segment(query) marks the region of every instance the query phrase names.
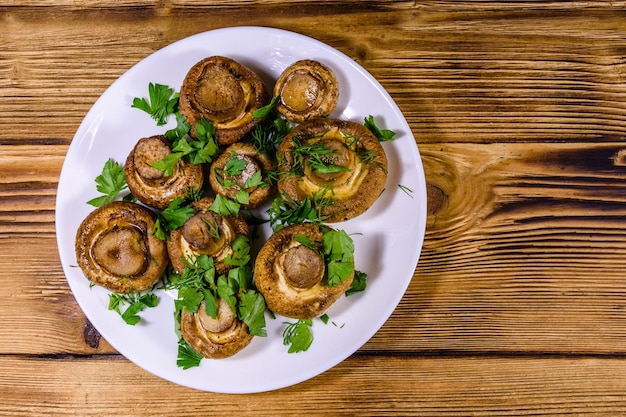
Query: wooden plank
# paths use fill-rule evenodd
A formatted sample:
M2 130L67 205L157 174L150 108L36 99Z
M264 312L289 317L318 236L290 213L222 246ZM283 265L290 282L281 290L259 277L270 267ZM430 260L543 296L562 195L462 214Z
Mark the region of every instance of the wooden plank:
M108 86L134 64L159 48L200 31L239 25L243 15L248 25L272 26L301 32L326 42L351 56L376 76L399 104L420 142L587 140L617 140L624 136L626 116L623 54L626 49L625 25L616 8L601 8L599 3L592 3L590 8L575 8L558 3L548 3L548 12L488 3L467 13L468 5L455 11L452 3L431 4L414 8L408 1L386 6L373 1L363 10L342 6L336 1L324 6L308 6L312 14L304 14L296 7L279 2L255 3L248 9L232 9L230 2L217 7L173 3L162 8L143 7L97 8L69 8L64 12L43 13L37 8L0 9L0 35L6 46L0 54L0 124L17 128L0 131L0 143L46 138L69 140L89 108Z
M65 416L77 415L154 416L193 416L219 410L219 415L270 415L274 416L313 415L355 415L486 416L621 415L626 412L626 400L622 394L626 389L626 365L622 359L592 358L391 357L353 356L320 376L291 387L271 392L237 396L202 392L175 385L160 379L124 360L108 357L104 360L62 358L52 359L23 358L15 356L1 356L0 361L0 416L46 415Z

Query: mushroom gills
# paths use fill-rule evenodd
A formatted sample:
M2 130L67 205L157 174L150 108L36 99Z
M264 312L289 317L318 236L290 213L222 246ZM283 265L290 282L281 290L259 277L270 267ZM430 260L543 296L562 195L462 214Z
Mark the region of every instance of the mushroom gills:
M114 226L112 229L102 234L94 243L92 250L92 257L97 264L111 274L121 277L130 277L141 274L145 271L148 261L145 255L148 251L141 231L131 227L124 227Z

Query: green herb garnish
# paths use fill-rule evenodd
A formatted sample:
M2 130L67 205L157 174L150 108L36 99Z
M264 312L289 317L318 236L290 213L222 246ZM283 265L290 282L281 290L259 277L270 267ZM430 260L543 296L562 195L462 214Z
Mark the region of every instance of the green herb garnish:
M104 195L90 200L86 203L96 207L100 207L114 200L120 192L127 189L127 185L124 174L124 168L118 163L111 158L109 158L104 165L101 174L95 178L96 185L96 190Z
M346 290L345 295L348 296L361 292L365 291L367 284L367 274L361 271L355 270L355 274L352 282L350 287Z
M165 85L149 83L148 87L149 99L135 97L131 107L140 109L146 112L156 121L158 126L161 126L167 123L167 117L175 112L178 106L179 93L175 93L173 89Z
M373 133L380 142L389 141L393 140L393 139L396 134L396 132L386 129L380 129L377 125L373 116L371 115L364 118L364 125Z
M219 148L214 138L215 128L211 123L205 119L201 119L196 125L196 140L186 135L175 140L172 144L172 152L161 160L151 163L153 167L163 172L165 177L171 176L177 163L181 158L186 157L193 164L210 163L218 153ZM172 134L173 137L178 134Z
M185 222L195 214L195 210L188 205L184 205L185 201L182 197L176 197L169 205L169 206L157 215L157 219L152 232L155 236L161 240L167 240L168 236L167 232L174 230L184 225Z
M313 341L313 336L311 331L312 323L312 319L301 319L296 322L286 322L287 325L283 332L283 343L285 346L289 345L288 353L296 353L308 350Z
M117 312L127 324L132 325L139 323L141 319L138 313L142 311L147 307L156 307L158 303L158 297L153 293L149 292L144 294L133 293L125 294L113 293L109 294L109 304L108 309ZM124 308L127 304L129 307Z
M348 234L343 230L328 230L323 235L323 249L327 259L328 285L333 286L339 285L351 276L354 270L354 243Z
M178 343L178 349L177 366L178 366L185 370L190 368L199 366L203 356L194 350L184 339L180 339Z

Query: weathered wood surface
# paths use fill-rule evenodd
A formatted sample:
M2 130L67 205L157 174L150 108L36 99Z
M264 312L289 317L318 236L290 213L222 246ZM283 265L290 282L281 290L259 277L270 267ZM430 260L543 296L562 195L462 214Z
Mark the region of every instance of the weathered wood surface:
M624 2L407 2L361 1L348 2L220 1L65 1L0 2L0 388L0 416L41 415L193 416L210 409L226 414L293 415L303 409L319 414L425 415L617 415L626 414L626 233L626 82L626 23ZM393 96L407 118L420 149L429 187L427 234L420 261L405 297L384 327L350 359L310 381L275 392L238 396L219 395L182 388L157 378L124 359L90 327L67 286L57 253L54 224L56 186L65 153L79 124L95 100L119 76L150 53L187 36L210 29L237 25L262 25L292 30L319 39L349 55L371 72Z

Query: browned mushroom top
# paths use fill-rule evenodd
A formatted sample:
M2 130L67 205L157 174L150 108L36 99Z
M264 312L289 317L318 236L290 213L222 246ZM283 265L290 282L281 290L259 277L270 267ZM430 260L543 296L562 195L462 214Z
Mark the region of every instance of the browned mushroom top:
M387 176L387 159L383 148L378 140L365 126L351 121L323 118L319 118L302 123L293 129L283 140L278 149L279 170L280 174L278 185L279 194L301 203L306 199L328 199L330 203L318 208L327 222L345 221L363 213L376 201L384 188Z
M164 172L154 167L154 163L162 160L171 153L170 143L162 134L140 139L129 154L124 167L124 173L129 189L138 200L149 206L160 209L165 209L177 197L184 197L191 189L200 190L204 182L204 175L201 165L194 165L182 158L177 162L171 175L166 176Z
M273 95L281 97L276 109L291 122L299 123L312 118L329 116L336 106L339 93L338 84L334 73L326 66L316 60L300 60L287 67L281 74L277 80L274 88Z
M227 145L239 141L256 125L251 113L269 103L269 95L260 77L253 71L233 59L221 56L212 56L198 62L190 68L183 82L180 92L180 111L194 127L202 117L213 123L216 128L215 138L220 145Z
M299 236L306 236L313 244L321 247L324 233L321 226L311 223L302 223L288 226L272 234L261 248L256 259L254 269L255 283L259 292L264 296L268 308L275 313L287 317L302 319L318 317L325 313L337 299L339 299L351 284L354 276L354 271L345 281L333 286L328 285L328 270L326 260L319 250L301 243Z
M274 169L275 163L264 153L258 152L251 143L238 142L228 147L212 164L209 173L209 181L214 192L241 203L242 208L255 208L267 201L275 191L275 187L268 177L269 172ZM244 193L245 200L241 198L241 193Z
M170 238L167 242L167 248L172 265L177 272L182 273L185 267L185 260L192 260L201 255L211 256L216 264L216 271L219 276L227 271L232 267L224 263L225 258L233 254L232 245L237 236L244 236L249 239L249 229L244 217L223 216L209 209L214 201L213 197L205 197L192 205L197 212L185 222L183 226L170 232Z
M184 309L181 314L181 333L183 338L190 346L204 357L214 359L220 359L230 357L244 348L250 343L253 337L249 332L247 325L237 318L227 303L222 299L218 299L217 306L217 314L214 319L206 313L204 301L200 305L197 312L191 313Z
M91 212L83 221L77 231L75 247L77 260L86 277L96 284L120 293L126 293L146 290L162 277L169 262L165 243L154 236L152 232L156 218L155 214L147 208L138 204L127 202L112 202Z

